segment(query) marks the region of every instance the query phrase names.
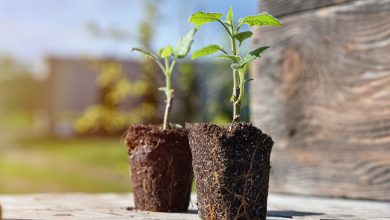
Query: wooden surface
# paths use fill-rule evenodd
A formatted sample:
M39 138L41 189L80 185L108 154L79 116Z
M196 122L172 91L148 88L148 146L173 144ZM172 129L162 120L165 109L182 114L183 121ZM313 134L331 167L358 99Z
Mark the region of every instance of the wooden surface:
M356 0L286 15L280 17L284 24L281 28L265 28L256 31L254 42L258 46L270 45L271 46L252 67L253 79L251 90L251 110L253 123L274 138L275 146L272 155L271 191L278 192L386 200L390 200L390 0ZM302 2L300 8L312 1L301 1L263 0L263 7L280 11L281 3L292 4Z
M260 7L262 11L264 11L268 12L273 15L279 17L286 16L286 15L299 13L315 9L332 6L337 4L340 5L340 4L349 2L355 0L309 0L311 1L305 0L261 0L260 3Z
M132 194L37 194L35 195L7 195L0 196L0 201L3 207L4 220L38 220L53 219L94 220L105 219L116 220L139 219L168 219L172 220L187 219L198 219L195 202L197 196L193 195L189 213L164 213L142 212L131 210L132 205ZM349 220L363 219L378 220L390 219L390 203L350 200L332 199L292 196L273 194L269 196L268 216L267 219L287 219L316 220L316 219Z

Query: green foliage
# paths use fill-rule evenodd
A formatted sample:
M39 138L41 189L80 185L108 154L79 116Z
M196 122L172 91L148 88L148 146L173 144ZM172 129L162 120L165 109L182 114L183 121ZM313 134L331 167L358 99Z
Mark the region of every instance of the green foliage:
M254 34L250 31L239 32L242 25L246 24L250 26L280 26L281 22L268 13L262 13L257 15L244 17L243 19L238 19L238 25L235 27L233 20L234 14L231 6L226 16L226 21L222 20L223 14L219 13L214 13L196 12L189 18L189 22L193 23L197 28L205 24L212 22L217 22L221 24L226 31L231 41L231 53L227 53L222 47L216 44L210 45L194 52L191 59L194 59L219 52L224 53L216 57L219 58L228 59L232 61L231 67L233 72L233 93L231 99L233 103L233 121L240 119L240 109L245 89L245 82L249 81L245 76L248 64L260 56L262 52L269 48L268 46L262 47L254 50L242 57L239 53L242 43Z
M169 45L165 47L160 49L158 53L163 60L161 62L157 55L149 51L142 49L137 48L133 48L132 51L136 51L142 53L142 54L156 62L156 63L160 68L164 74L166 82L165 86L158 89L159 91L163 91L166 96L166 106L164 116L163 129L170 128L170 118L173 98L173 94L174 90L171 87L171 75L175 66L177 59L182 59L187 55L191 48L193 42L193 38L196 31L196 29L192 30L183 37L178 42L174 53L172 46Z
M268 46L264 46L266 47L261 47L257 49L252 51L246 55L243 59L241 59L238 63L239 68L241 68L245 65L259 57L262 52L269 48Z
M97 83L102 94L98 105L90 106L79 119L75 121L75 130L81 133L92 132L101 134L122 132L129 124L146 123L155 123L159 120L157 116L158 106L158 93L155 89L157 85L155 74L156 70L156 65L149 59L141 60L139 79L130 81L122 71L121 63L114 61L99 61L92 65L98 73L98 79ZM138 26L139 42L145 50L137 49L147 57L158 60L158 57L148 52L154 35L154 27L156 22L158 5L155 0L143 0L144 12L143 10L144 17ZM87 27L91 34L96 37L110 40L116 42L128 40L128 32L110 27L107 29L103 29L91 22ZM141 104L138 104L131 109L122 110L120 106L130 97L144 100Z
M221 55L217 56L217 58L229 59L233 61L234 62L239 62L241 58L241 57L234 55L226 54Z
M226 20L229 25L233 25L233 9L231 5L230 7L226 17Z
M202 48L202 49L195 51L192 56L192 60L194 60L200 57L206 56L217 52L220 51L227 53L222 49L224 48L218 45L214 44Z
M99 75L97 78L97 83L102 93L102 97L101 102L97 105L90 106L81 117L76 120L75 125L76 131L80 133L94 132L101 133L114 133L123 130L129 123L139 123L146 119L149 115L153 113L153 106L147 103L143 103L136 108L130 111L121 111L118 107L122 103L130 96L143 96L147 91L147 86L145 81L141 80L133 81L129 81L123 73L121 65L116 62L100 62L96 64Z
M189 18L189 22L193 23L198 28L203 25L212 22L219 21L220 19L223 15L222 13L210 13L198 12L194 14Z
M186 57L190 50L193 43L193 39L197 29L192 29L192 30L188 32L185 36L179 39L173 53L175 57L176 57L179 59Z
M172 46L169 45L165 47L160 49L159 52L159 56L162 58L167 58L171 56L173 52L173 50Z
M234 38L238 40L240 42L240 46L241 45L243 41L251 37L254 34L250 31L243 31L245 32L241 32L234 35Z
M136 51L141 53L147 58L149 58L155 60L155 61L158 60L158 57L154 54L146 50L138 48L132 48L131 50L132 52Z
M266 12L264 12L262 13L257 15L244 17L241 21L240 23L247 24L250 26L281 26L282 24L279 20L274 17Z

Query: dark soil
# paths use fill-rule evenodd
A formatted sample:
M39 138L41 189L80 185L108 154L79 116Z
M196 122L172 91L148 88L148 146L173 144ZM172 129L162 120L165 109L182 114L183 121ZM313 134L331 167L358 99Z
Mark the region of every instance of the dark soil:
M135 208L141 210L167 212L187 212L190 199L192 177L193 177L191 165L192 161L186 129L172 129L162 130L157 126L130 126L125 135L125 139L128 147L129 161L131 172L132 185L135 203Z
M236 123L230 124L226 127L221 127L211 124L196 123L192 124L186 124L189 134L190 145L193 157L193 166L196 182L198 198L199 215L202 219L219 220L242 219L266 219L268 190L270 167L270 155L273 144L272 139L255 127L250 124L244 123Z

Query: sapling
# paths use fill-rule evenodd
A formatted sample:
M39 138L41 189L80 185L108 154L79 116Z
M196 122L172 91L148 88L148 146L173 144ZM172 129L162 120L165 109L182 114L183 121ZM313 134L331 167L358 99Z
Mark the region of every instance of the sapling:
M162 71L165 77L165 86L158 89L166 94L166 104L164 116L163 126L163 130L170 128L170 121L172 105L173 100L174 96L174 91L171 84L171 76L175 66L177 59L182 59L186 57L190 50L193 42L193 38L195 34L197 29L193 29L187 33L184 37L180 38L175 48L170 45L162 48L158 51L158 55L152 52L143 49L137 48L132 48L132 51L136 51L142 53L146 57L156 62L156 63Z
M258 26L280 26L281 22L266 12L259 14L238 19L238 23L233 23L233 10L231 6L226 16L226 20L221 20L224 14L220 13L212 13L198 12L191 15L189 22L193 23L198 28L206 23L217 22L226 30L231 42L231 51L229 52L225 50L222 46L215 44L209 45L201 49L194 52L192 56L193 60L203 56L209 55L218 52L223 53L216 58L228 59L232 61L231 67L233 74L233 92L231 97L231 101L233 104L233 121L236 121L240 119L241 102L245 93L245 83L250 80L245 78L245 74L249 63L259 57L262 52L269 48L267 45L256 49L243 56L240 55L240 49L244 41L250 38L254 34L250 31L244 31L240 32L240 30L244 24L251 26L249 27Z

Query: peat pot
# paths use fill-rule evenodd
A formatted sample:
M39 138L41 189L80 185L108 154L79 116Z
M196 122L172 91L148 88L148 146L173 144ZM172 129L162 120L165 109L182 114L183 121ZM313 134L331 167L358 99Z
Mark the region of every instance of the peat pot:
M221 127L213 124L197 123L187 123L186 125L189 135L189 140L193 158L193 167L195 176L198 199L199 216L203 219L223 220L238 219L266 219L268 190L270 169L270 155L273 144L272 139L257 128L248 123L234 123L230 124L226 127Z
M140 210L166 212L187 212L190 199L192 178L193 176L191 162L192 162L187 133L185 129L173 129L161 130L159 126L130 126L125 135L125 140L128 147L129 161L135 208Z

